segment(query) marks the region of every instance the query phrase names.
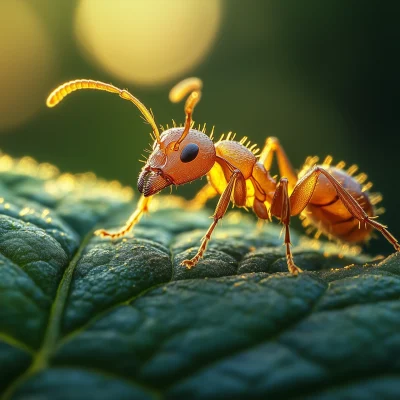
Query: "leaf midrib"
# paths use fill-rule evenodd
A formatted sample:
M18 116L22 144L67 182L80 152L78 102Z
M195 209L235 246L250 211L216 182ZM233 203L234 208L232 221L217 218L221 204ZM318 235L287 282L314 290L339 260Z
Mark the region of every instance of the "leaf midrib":
M75 268L87 244L93 236L94 228L85 237L71 261L66 268L57 290L56 296L52 305L47 326L45 332L44 339L41 347L34 357L30 367L13 382L7 389L2 397L2 400L8 400L12 395L18 386L32 375L47 367L51 356L55 350L60 331L61 319L63 315L63 311L67 300L72 279Z

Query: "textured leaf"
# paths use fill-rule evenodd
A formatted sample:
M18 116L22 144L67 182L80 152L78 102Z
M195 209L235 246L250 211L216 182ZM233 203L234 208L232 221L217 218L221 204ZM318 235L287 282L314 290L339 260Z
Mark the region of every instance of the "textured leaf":
M271 224L258 228L252 216L232 211L217 230L204 259L191 271L179 265L181 261L194 253L209 222L210 210L193 212L184 210L184 200L171 197L159 197L151 214L141 221L134 234L115 242L92 236L95 228L120 226L132 210L131 191L115 182L105 182L90 174L77 175L61 174L52 166L37 163L28 158L16 160L0 154L0 391L3 399L221 399L265 398L306 399L400 399L400 257L396 254L385 260L373 261L350 250L339 256L336 246L310 240L293 233L294 253L297 262L306 272L294 278L287 271L279 225Z

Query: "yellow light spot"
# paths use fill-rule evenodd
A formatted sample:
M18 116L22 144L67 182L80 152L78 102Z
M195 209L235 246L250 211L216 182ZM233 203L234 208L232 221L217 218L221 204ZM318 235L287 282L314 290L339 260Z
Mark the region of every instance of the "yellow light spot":
M0 65L0 85L2 94L0 98L0 131L5 131L27 120L43 106L43 100L51 84L54 67L54 59L49 38L49 34L45 32L41 22L37 17L31 5L25 1L1 1L0 6L0 24L1 28L0 43L1 60Z
M81 0L77 8L75 24L77 38L82 47L83 53L93 59L112 74L123 80L145 85L155 85L176 79L195 67L205 58L215 40L220 25L222 1L152 0L141 1L121 0L117 3L94 0Z
M38 164L33 158L29 157L22 157L18 163L18 167L19 171L24 172L31 172L35 173L37 171L38 165Z
M50 217L46 219L46 223L51 223L52 222L52 218Z
M50 164L46 163L42 163L38 165L37 174L37 176L45 180L53 177L59 174L59 169L54 166Z
M10 209L10 205L11 204L7 203L4 205L4 209Z
M13 164L13 160L10 156L6 155L4 155L0 157L0 171L7 171L11 169L14 163Z
M27 207L23 208L19 213L19 217L20 215L21 217L27 215L29 213L30 209L29 207Z

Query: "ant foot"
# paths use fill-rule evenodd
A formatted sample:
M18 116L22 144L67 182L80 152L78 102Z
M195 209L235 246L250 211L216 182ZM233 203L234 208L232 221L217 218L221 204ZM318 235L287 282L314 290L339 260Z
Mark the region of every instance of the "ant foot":
M196 266L198 261L199 260L192 259L190 260L185 260L180 263L180 265L184 266L189 270Z
M122 236L121 234L117 233L111 233L103 229L98 229L100 230L96 230L94 233L95 236L99 236L104 238L105 237L109 237L112 239L116 239Z
M296 276L300 273L304 272L303 271L302 269L298 267L294 264L289 264L291 265L288 265L289 272L293 275Z

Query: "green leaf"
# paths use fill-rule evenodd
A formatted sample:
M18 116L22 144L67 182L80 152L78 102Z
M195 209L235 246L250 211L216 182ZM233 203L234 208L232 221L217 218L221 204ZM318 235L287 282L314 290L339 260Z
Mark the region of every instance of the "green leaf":
M260 229L251 215L231 211L217 229L203 260L191 271L179 265L181 261L194 253L210 221L211 210L187 211L183 200L169 196L158 196L151 214L143 219L132 235L114 242L93 236L93 231L100 227L116 227L122 224L134 207L131 190L117 183L99 180L92 174L72 175L59 173L56 168L27 159L15 160L0 154L0 392L3 399L245 399L253 398L316 399L400 399L400 258L396 253L385 260L373 260L350 249L343 255L336 246L308 239L293 232L295 260L306 271L295 278L288 273L278 224L267 224Z

